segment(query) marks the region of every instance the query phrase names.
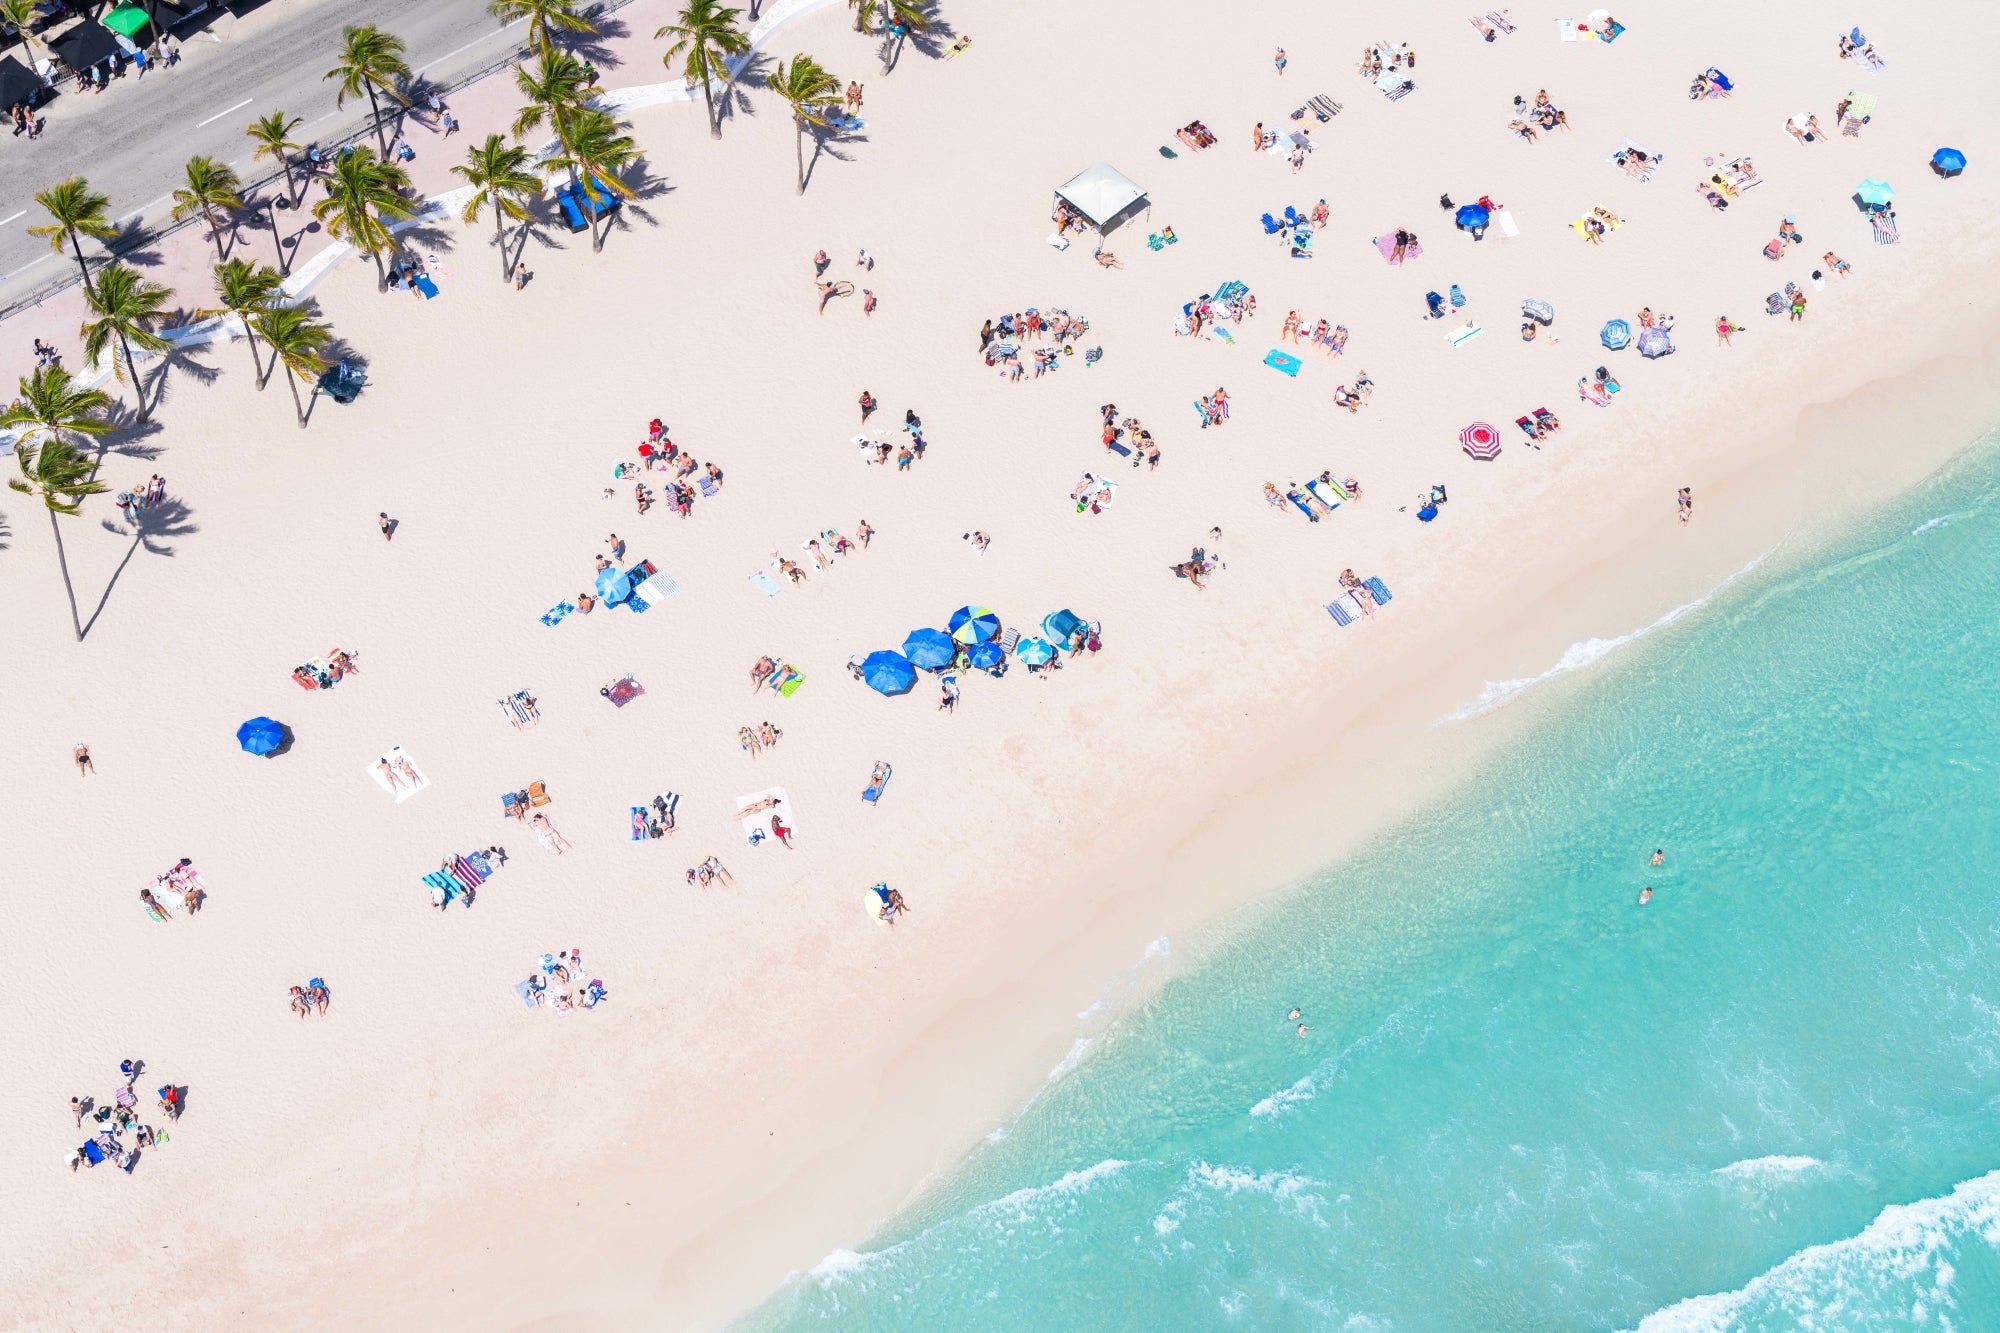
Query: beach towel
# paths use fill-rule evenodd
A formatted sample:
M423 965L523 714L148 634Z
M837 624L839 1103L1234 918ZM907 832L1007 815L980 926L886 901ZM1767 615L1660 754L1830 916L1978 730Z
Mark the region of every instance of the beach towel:
M1310 99L1307 105L1322 123L1329 121L1343 109L1340 105L1322 94Z
M1344 489L1336 484L1323 483L1316 479L1307 482L1305 488L1316 498L1331 509L1337 509L1342 501L1351 499ZM1337 498L1329 499L1326 493L1320 488L1324 485L1334 492Z
M768 597L774 597L778 595L779 587L765 571L758 571L748 576L748 580Z
M862 799L871 804L877 803L893 772L893 767L885 763L882 766L885 770L882 778L878 781L873 780L872 775L870 784L862 794Z
M1509 238L1518 237L1519 229L1510 209L1490 209L1490 218L1503 237Z
M460 854L455 860L452 868L455 875L474 888L488 877L489 872L484 871L469 857Z
M435 298L440 293L437 285L427 273L417 273L412 280L412 285L428 300Z
M629 815L631 824L630 835L632 841L643 841L647 839L649 826L648 809L644 806L629 807Z
M1264 358L1264 364L1291 377L1296 377L1301 365L1299 357L1274 349Z
M796 830L788 795L784 788L771 788L738 797L738 810L747 809L754 805L759 807L739 821L751 846L757 846L767 840L776 841L770 827L771 815L776 814L788 830ZM773 804L764 805L767 800Z
M1395 235L1393 230L1376 238L1371 242L1386 261L1393 265L1420 257L1423 252L1422 247L1413 240L1405 249L1403 261L1392 258L1395 248Z
M798 672L787 663L785 669L790 675L778 689L781 697L788 698L792 697L807 679L806 675Z
M1559 18L1555 20L1560 40L1567 42L1574 42L1579 40L1580 31L1574 19L1566 18Z
M1383 582L1379 577L1371 577L1363 581L1378 605L1386 604L1394 598Z
M1317 522L1319 516L1294 489L1286 493L1286 498L1302 513L1312 521Z
M617 681L604 691L604 695L616 706L621 708L646 692L644 687L629 675Z
M1482 326L1472 322L1447 330L1445 336L1450 346L1457 347L1481 335L1484 331Z
M538 1003L537 994L532 979L525 979L514 984L513 991L522 999L524 1006L530 1009L536 1008Z
M549 627L555 627L566 617L577 609L574 603L566 600L558 603L540 617L541 623Z
M719 484L704 471L698 471L689 477L697 486L704 497L712 497L719 493Z
M399 747L395 747L366 766L368 774L377 785L393 796L398 805L429 786L430 782L419 766ZM417 775L414 785L399 772L394 782L378 765L386 761L394 768L399 760L408 765L409 769Z
M428 873L422 877L423 882L433 890L433 900L449 903L464 892L463 886L449 874L442 870Z
M1361 613L1349 594L1344 594L1339 598L1326 604L1325 608L1336 624L1343 627L1352 623L1356 616Z
M1870 215L1874 239L1878 244L1889 245L1899 243L1900 239L1896 222L1885 213L1877 213Z
M680 797L677 792L669 790L662 793L655 799L655 809L660 821L670 835L674 830L675 818Z
M1504 32L1511 33L1515 31L1515 27L1503 16L1497 12L1489 11L1485 13L1485 18L1494 26Z
M481 881L492 876L494 872L494 867L485 852L479 851L469 854L466 858L475 868L481 877Z

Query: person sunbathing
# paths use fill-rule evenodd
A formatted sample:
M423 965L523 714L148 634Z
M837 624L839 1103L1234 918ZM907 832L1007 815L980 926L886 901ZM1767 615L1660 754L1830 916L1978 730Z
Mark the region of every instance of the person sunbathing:
M1122 269L1122 262L1118 260L1116 256L1104 250L1100 246L1094 253L1093 257L1100 266L1109 269Z
M1335 405L1344 408L1351 413L1356 413L1361 403L1360 397L1354 393L1345 385L1337 386L1334 397Z
M778 798L770 795L737 810L736 817L740 820L748 818L765 810L774 809L778 804Z
M753 682L753 693L760 689L776 670L778 664L768 655L759 659L750 670L750 676Z
M394 760L395 770L405 778L413 790L417 788L421 782L420 776L406 758L399 756Z
M1290 310L1282 325L1279 340L1297 342L1297 335L1303 318L1297 310Z
M392 791L399 785L399 779L395 769L391 765L388 759L384 758L378 761L376 768L383 776Z
M1849 273L1851 267L1849 263L1832 252L1827 252L1823 256L1823 262L1829 265L1832 271L1843 278Z
M760 752L761 744L754 730L748 726L739 728L737 735L740 747L754 758Z
M782 736L782 731L772 726L769 722L765 721L759 724L757 735L764 747L769 748L773 747Z
M778 559L778 570L795 584L810 580L808 574L794 562L782 557Z

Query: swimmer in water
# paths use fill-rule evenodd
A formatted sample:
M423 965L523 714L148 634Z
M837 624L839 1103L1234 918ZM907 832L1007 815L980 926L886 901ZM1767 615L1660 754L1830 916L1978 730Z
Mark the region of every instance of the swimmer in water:
M1310 1029L1306 1024L1300 1023L1297 1030L1297 1035L1303 1040L1306 1036Z
M1301 1017L1301 1009L1295 1006L1290 1012L1288 1016L1289 1020L1297 1022Z
M1638 901L1640 905L1648 904L1653 896L1653 889L1649 886L1643 888L1639 896Z
M1663 849L1656 849L1649 861L1650 865L1656 867L1661 866L1664 861L1664 854Z

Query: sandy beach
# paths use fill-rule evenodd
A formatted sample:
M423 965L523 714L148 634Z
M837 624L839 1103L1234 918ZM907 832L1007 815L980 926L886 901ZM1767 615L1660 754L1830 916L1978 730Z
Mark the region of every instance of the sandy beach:
M1615 43L1559 41L1550 10L1510 9L1515 31L1486 43L1457 8L1279 3L1223 18L1182 4L947 4L939 20L974 42L950 61L909 50L889 76L844 8L804 13L770 40L865 83L865 129L826 146L801 197L784 107L752 82L711 142L696 97L628 111L647 169L602 248L544 225L529 242L526 290L502 282L489 219L416 233L447 271L436 301L379 293L365 258L335 267L312 294L369 379L353 405L320 401L301 432L282 384L258 393L241 343L206 346L169 371L154 426L111 435L103 475L119 489L165 475L176 524L136 542L107 495L61 523L87 639L72 634L48 518L28 496L0 496L0 591L13 669L15 983L0 994L0 1045L18 1056L0 1096L7 1327L579 1327L716 1327L876 1226L1020 1109L1112 979L1171 968L1309 872L1398 822L1542 716L1560 685L1475 713L1490 683L1536 679L1576 646L1644 629L1756 561L1812 544L1926 475L2000 416L2000 329L1986 291L2000 269L1975 43L1940 40L1971 8L1857 5L1885 71L1837 57L1838 26L1805 6L1631 5ZM1103 649L1049 675L964 673L953 713L932 679L885 699L843 668L970 603L1023 630L1063 607L1102 625ZM67 1171L69 1097L111 1092L126 1057L187 1091L185 1114L132 1173ZM1122 269L1046 244L1052 188L1101 160L1147 188L1152 210L1104 240ZM1007 384L979 355L981 322L1032 307L1086 317L1090 330L1054 374ZM610 477L655 419L725 482L683 519ZM650 609L539 618L590 585L611 533L679 586ZM525 1008L511 988L546 954L576 948L609 995L589 1014ZM434 911L422 878L445 858L498 844L508 856L469 910ZM1258 298L1230 341L1174 335L1181 306L1235 278ZM608 88L652 85L670 5L638 0ZM1352 331L1340 358L1305 352L1296 378L1262 364L1289 309ZM1250 141L1316 94L1341 104L1300 171ZM891 435L913 408L929 447L907 472L858 457L862 390ZM30 337L60 335L76 369L74 292L9 324L0 375L28 374ZM185 856L208 886L202 911L152 922L135 895ZM1597 330L1646 308L1676 316L1671 357L1606 351ZM1262 493L1331 470L1363 493L1317 524ZM1880 97L1862 133L1800 145L1782 127L1802 107L1826 123L1850 89ZM790 795L794 846L746 842L738 798L780 786ZM1392 102L1356 72L1364 45L1409 42L1416 91ZM1151 470L1100 448L1100 404L1144 421L1163 453ZM551 857L499 805L534 781L571 849ZM1325 611L1348 567L1394 590L1375 616L1341 627ZM1257 217L1325 199L1332 214L1301 261ZM1878 246L1850 194L1869 176L1894 184L1901 243ZM512 90L482 84L458 98L463 142L506 127ZM1570 126L1525 143L1508 130L1513 98L1548 89ZM1439 194L1504 203L1520 234L1457 232ZM1693 185L1746 154L1764 182L1715 211ZM392 745L420 764L429 786L399 804L369 778ZM669 789L681 796L672 837L633 842L628 810ZM301 692L289 673L338 646L360 669L328 691ZM206 305L200 238L152 274ZM264 714L292 729L286 753L242 754L235 728ZM790 698L752 690L744 672L767 653L807 677ZM820 569L801 543L867 522L874 538ZM825 249L831 276L875 292L816 308L812 255ZM1606 160L1627 136L1665 158L1644 184ZM330 1012L301 1023L285 994L311 976L329 983ZM1198 545L1227 560L1202 591L1169 572ZM1392 268L1371 241L1400 227L1420 234L1422 257ZM910 904L893 929L870 921L863 899L881 881ZM1475 420L1500 428L1500 458L1469 459L1458 434ZM1100 514L1067 498L1085 470L1119 484ZM1608 407L1580 401L1575 384L1603 364L1622 386ZM1536 450L1511 423L1545 404L1563 425ZM421 185L459 150L416 129ZM1599 245L1569 226L1596 205L1624 219ZM1811 299L1801 323L1763 311L1787 281ZM541 721L517 731L494 703L526 689ZM1231 417L1203 430L1191 403L1221 385ZM1789 213L1805 239L1777 263L1761 252ZM1690 100L1689 78L1723 67L1732 96ZM1532 344L1519 337L1524 297L1555 307ZM769 721L784 739L753 759L737 731ZM1433 321L1424 297L1457 284L1465 311ZM1332 400L1365 369L1375 388L1357 414ZM1948 181L1925 165L1947 143L1973 164ZM734 882L696 888L685 872L714 855ZM599 691L630 674L646 692L616 708ZM1219 141L1196 152L1173 132L1199 118ZM1414 513L1433 483L1450 491L1434 523ZM881 760L895 770L878 803L859 799ZM768 564L777 551L811 575L794 586ZM1827 249L1853 266L1811 286Z

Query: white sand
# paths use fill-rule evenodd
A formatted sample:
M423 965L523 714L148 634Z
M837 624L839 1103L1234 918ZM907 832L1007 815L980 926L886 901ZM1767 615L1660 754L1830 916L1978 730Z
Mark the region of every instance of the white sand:
M7 495L0 586L9 644L13 983L0 992L4 1322L17 1327L474 1327L713 1326L871 1227L1014 1111L1071 1043L1075 1014L1162 935L1184 960L1219 920L1404 814L1561 697L1558 686L1468 725L1432 726L1494 681L1537 675L1575 641L1637 629L1779 543L1808 541L1926 472L1994 416L1996 237L1975 41L1942 41L1972 7L1860 4L1852 14L1893 62L1879 79L1835 59L1833 22L1710 1L1634 6L1616 45L1558 43L1542 10L1490 46L1448 7L1273 5L1220 22L1208 7L1115 0L1065 8L1002 0L950 18L976 39L966 56L882 75L838 11L805 18L777 44L866 77L868 134L793 195L791 128L766 94L714 144L685 104L632 113L664 185L605 246L533 249L529 290L501 286L485 226L458 232L442 299L377 298L367 266L345 264L318 291L339 332L370 361L370 387L296 431L282 386L256 395L241 346L213 349L214 385L176 378L142 457L111 457L114 484L164 472L191 530L131 556L108 501L62 522L83 615L118 578L86 644L74 643L45 517ZM971 601L1025 628L1059 606L1105 622L1106 652L1047 679L968 677L956 716L935 711L936 686L882 700L841 668ZM109 1093L120 1057L190 1088L187 1116L134 1174L65 1172L68 1096ZM1143 181L1180 244L1151 254L1139 225L1112 236L1122 273L1043 245L1049 188L1101 157ZM1033 305L1087 315L1105 360L1007 387L972 355L982 318ZM655 414L728 481L685 522L599 493ZM602 608L547 630L536 617L583 587L610 531L682 587L640 618ZM1104 471L1095 407L1109 400L1148 423L1166 454L1157 473L1112 460L1118 504L1081 516L1063 498L1082 470ZM553 1023L509 993L542 954L573 945L611 989L605 1007ZM768 553L868 518L874 545L770 599L745 582ZM1289 307L1349 325L1348 355L1285 377L1258 364ZM860 465L851 441L865 387L890 431L914 405L932 447L908 475ZM1168 336L1179 303L1237 276L1260 298L1234 346ZM512 859L468 911L434 912L419 877L442 857L499 841ZM1247 142L1315 92L1345 104L1301 176ZM1849 87L1882 95L1865 135L1803 149L1773 128L1801 104L1830 112ZM745 845L733 797L779 785L811 816L793 848ZM205 874L209 906L156 930L135 893L184 854ZM1595 328L1646 305L1680 316L1675 357L1602 352ZM1832 247L1853 263L1793 326L1762 314L1762 297ZM1331 467L1367 494L1317 526L1260 493ZM1353 71L1368 39L1412 40L1419 91L1392 105ZM1766 183L1718 217L1692 191L1703 157L1751 153ZM1322 610L1345 566L1385 578L1397 600L1372 620L1338 630ZM1439 191L1508 203L1522 235L1471 243L1437 211ZM1326 195L1336 221L1297 262L1254 219ZM1895 184L1905 243L1878 248L1846 195L1867 175ZM572 851L548 857L498 801L538 779ZM821 246L882 304L814 312L808 255ZM1460 283L1486 335L1455 350L1423 316L1423 292ZM1506 133L1511 97L1548 87L1574 128L1526 146ZM392 744L420 758L431 788L393 805L364 772ZM1216 524L1230 568L1200 594L1166 571ZM667 788L683 793L674 838L631 843L628 808ZM235 725L262 712L293 726L291 752L263 761L236 751ZM309 695L287 673L335 644L356 653L361 674ZM793 699L748 695L747 668L767 651L810 676ZM911 915L884 931L854 907L878 879L905 893ZM1668 160L1643 186L1603 160L1628 134ZM1512 418L1545 403L1567 428L1539 453L1520 447ZM1401 224L1422 235L1424 258L1390 270L1367 241ZM318 974L334 993L327 1018L294 1019L285 990ZM1610 409L1577 402L1575 378L1602 362L1625 386ZM1783 212L1799 215L1804 253L1777 265L1758 255ZM1519 299L1553 301L1556 342L1517 340ZM1469 420L1502 428L1502 459L1474 464L1456 445ZM1223 430L1198 431L1189 401L1223 384L1235 405ZM1332 389L1366 367L1379 387L1357 417L1331 409ZM1688 78L1715 63L1738 84L1729 102L1688 102ZM1601 248L1566 227L1594 203L1626 219ZM516 732L491 702L526 686L544 720ZM1432 526L1398 510L1436 480L1453 498ZM734 733L768 718L785 739L753 762ZM683 871L715 854L735 885L693 890ZM1923 167L1948 142L1974 161L1950 183ZM1193 155L1170 134L1199 116L1222 142ZM630 671L648 691L621 711L597 691ZM897 767L879 807L858 800L876 759ZM1719 352L1709 326L1724 311L1746 330ZM1673 521L1679 484L1695 487L1696 524ZM69 771L81 739L99 773Z

